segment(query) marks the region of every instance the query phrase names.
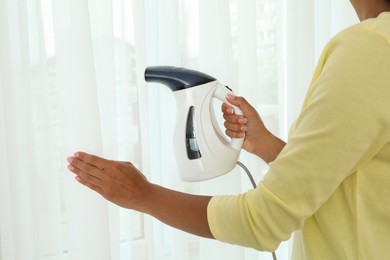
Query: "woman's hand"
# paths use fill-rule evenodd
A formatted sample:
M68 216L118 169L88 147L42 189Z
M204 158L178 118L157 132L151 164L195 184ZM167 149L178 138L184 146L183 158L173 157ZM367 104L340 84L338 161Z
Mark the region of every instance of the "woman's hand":
M261 144L261 140L266 136L270 134L256 110L242 97L237 97L228 95L227 99L230 103L240 108L243 112L244 116L235 115L232 107L224 103L222 106L222 111L224 114L226 133L229 137L234 138L240 138L245 137L245 141L243 147L247 151L251 153L256 153L256 148Z
M85 153L77 152L73 156L68 158L68 169L77 175L76 180L82 184L97 192L110 201L122 207L138 210L142 210L140 201L145 198L149 192L151 185L143 174L129 162L122 162L109 160Z
M250 153L255 154L261 158L267 163L269 163L276 159L276 158L285 145L285 142L276 137L268 131L257 111L242 97L228 95L227 99L231 104L240 108L243 112L244 116L236 115L234 113L234 109L230 106L226 104L222 104L222 111L224 114L226 133L230 138L240 138L245 137L243 148Z

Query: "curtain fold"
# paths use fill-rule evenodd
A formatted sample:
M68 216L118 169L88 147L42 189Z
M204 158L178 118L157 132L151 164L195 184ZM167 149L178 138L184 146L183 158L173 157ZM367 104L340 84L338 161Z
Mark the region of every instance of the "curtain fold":
M79 150L102 155L102 144L101 129L96 81L96 76L91 38L91 31L87 1L69 0L71 1L53 1L56 79L56 84L58 89L62 148L62 155L64 159ZM63 171L64 207L66 228L65 239L68 249L68 254L71 259L110 259L109 236L109 230L107 208L107 203L102 199L79 185L64 167Z
M2 97L4 133L2 144L7 144L3 161L6 167L7 176L4 177L5 185L9 186L5 190L9 194L4 194L5 198L10 200L5 202L10 208L4 213L9 215L5 217L6 224L11 225L4 228L6 232L2 233L2 240L14 247L19 244L25 245L25 250L21 251L10 249L4 249L6 255L22 258L33 258L36 254L36 241L34 237L37 219L34 215L36 208L35 198L37 194L32 195L35 190L29 185L33 180L33 176L36 176L36 167L33 156L33 133L23 131L32 128L32 115L31 84L28 78L20 76L23 75L29 75L29 68L27 34L26 6L16 2L1 4L2 14L2 40L1 51L2 85L8 88L2 87ZM16 26L16 30L12 30L4 25L14 23ZM30 175L24 176L23 172L30 172Z
M269 254L196 237L168 227L149 216L117 207L77 183L66 167L66 158L79 150L96 154L110 159L133 162L153 182L181 191L213 195L241 193L251 188L246 176L238 168L220 178L200 183L182 183L176 170L172 140L176 122L176 106L171 90L158 84L146 84L143 76L146 66L161 65L181 66L206 72L245 97L258 109L268 127L284 137L288 126L298 113L317 57L325 42L340 29L357 21L348 4L333 0L325 3L319 0L276 1L272 0L190 0L0 0L0 260L16 260L35 259L40 260L75 259L113 260L126 259L175 260L240 259L251 260L272 258ZM253 155L242 152L240 159L247 164L258 182L267 170L267 165ZM278 259L288 259L290 243L286 241L277 252ZM215 109L220 111L220 104L216 102Z

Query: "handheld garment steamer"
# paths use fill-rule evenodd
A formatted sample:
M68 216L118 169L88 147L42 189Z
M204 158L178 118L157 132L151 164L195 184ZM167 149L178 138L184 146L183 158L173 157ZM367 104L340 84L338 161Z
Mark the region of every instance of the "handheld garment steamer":
M227 140L224 136L218 125L213 107L213 101L215 98L225 103L227 103L234 108L235 114L242 115L242 111L237 107L230 104L226 99L227 94L234 94L229 88L210 76L200 72L183 68L167 66L156 66L154 67L148 67L145 71L145 80L148 82L157 82L170 88L173 92L177 106L177 123L175 131L174 146L177 165L181 179L189 182L205 180L220 176L231 171L236 165L244 140L243 138Z

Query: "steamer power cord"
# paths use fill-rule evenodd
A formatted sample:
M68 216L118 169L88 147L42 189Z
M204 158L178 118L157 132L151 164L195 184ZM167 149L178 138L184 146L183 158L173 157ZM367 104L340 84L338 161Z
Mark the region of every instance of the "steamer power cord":
M256 190L257 186L256 183L251 173L247 167L242 163L239 161L237 161L237 165L238 165L244 170L248 177L254 189L255 188ZM273 260L277 260L276 254L277 253L273 252L272 253Z

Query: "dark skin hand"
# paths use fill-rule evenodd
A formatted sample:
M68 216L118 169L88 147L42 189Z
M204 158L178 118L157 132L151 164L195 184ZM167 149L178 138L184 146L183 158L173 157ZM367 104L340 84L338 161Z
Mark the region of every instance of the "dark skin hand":
M224 114L226 133L228 136L238 138L245 137L243 148L248 152L256 155L262 159L268 164L276 159L280 152L285 147L286 143L269 132L258 113L243 97L228 96L227 99L231 104L240 108L245 116L235 115L232 107L226 104L222 104L222 111Z

